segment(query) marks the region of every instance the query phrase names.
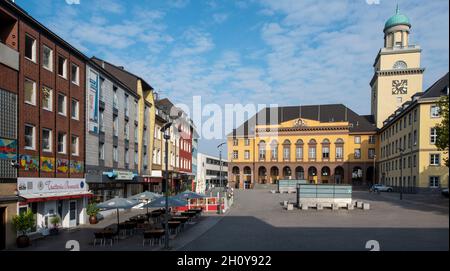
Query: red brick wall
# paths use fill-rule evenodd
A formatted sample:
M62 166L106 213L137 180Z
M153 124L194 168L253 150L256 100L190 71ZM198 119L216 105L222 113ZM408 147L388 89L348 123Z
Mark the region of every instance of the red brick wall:
M1 64L0 65L0 88L14 93L17 93L17 83L18 73L17 71L5 66Z
M71 54L69 50L56 43L47 37L41 32L31 27L24 22L20 20L19 33L20 69L19 80L19 121L18 125L19 137L19 153L31 155L39 157L42 156L55 158L55 163L54 172L50 173L44 172L39 170L34 172L19 169L19 177L55 177L62 178L67 177L80 178L84 178L84 173L75 174L71 174L69 169L67 173L56 173L56 159L61 158L69 160L72 159L84 162L84 128L85 66L83 60ZM36 106L29 105L24 103L24 85L25 77L36 82ZM35 142L36 146L35 150L25 150L24 126L26 122L35 126L36 136ZM25 44L25 33L36 39L36 63L29 60L24 57ZM41 63L42 49L44 44L53 50L53 73L44 68ZM53 89L53 107L51 112L42 109L42 89L44 86ZM42 133L43 128L52 129L52 153L43 152L41 147ZM64 56L67 60L67 79L61 78L57 73L58 68L57 63L58 55ZM58 132L66 132L66 154L57 154L57 138ZM57 101L58 93L66 94L66 116L62 116L58 114ZM79 137L79 154L76 158L71 156L71 135L75 135ZM71 100L73 98L79 101L79 120L71 120ZM71 82L71 63L76 64L79 68L79 87Z

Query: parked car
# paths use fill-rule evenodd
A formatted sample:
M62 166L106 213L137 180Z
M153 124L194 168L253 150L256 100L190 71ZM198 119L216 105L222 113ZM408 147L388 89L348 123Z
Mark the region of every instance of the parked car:
M389 186L382 184L377 184L373 185L370 189L371 192L392 192L393 190L394 189L390 186Z
M448 198L449 196L449 188L445 188L444 190L443 188L441 192L443 196Z

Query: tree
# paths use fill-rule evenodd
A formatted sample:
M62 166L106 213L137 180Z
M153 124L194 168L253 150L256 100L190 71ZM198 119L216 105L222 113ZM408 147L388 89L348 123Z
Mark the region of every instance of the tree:
M448 154L449 148L449 96L448 95L441 97L441 98L439 102L440 112L442 119L441 123L436 125L437 136L436 145L438 149L444 151ZM448 156L445 160L445 163L448 168L449 166L449 160Z

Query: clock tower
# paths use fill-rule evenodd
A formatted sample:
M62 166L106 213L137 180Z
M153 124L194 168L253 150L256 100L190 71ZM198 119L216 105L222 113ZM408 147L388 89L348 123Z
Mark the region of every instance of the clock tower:
M374 64L374 75L370 83L371 89L371 113L375 118L376 124L378 128L382 127L385 120L399 107L413 95L422 91L422 85L423 73L425 69L420 67L421 49L419 46L410 44L409 39L411 25L408 17L400 13L397 5L396 14L389 18L385 24L384 31L384 47L379 51Z

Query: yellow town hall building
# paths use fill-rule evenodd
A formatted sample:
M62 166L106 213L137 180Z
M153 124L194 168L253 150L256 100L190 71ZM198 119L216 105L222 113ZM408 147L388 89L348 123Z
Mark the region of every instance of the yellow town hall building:
M391 184L396 189L401 185L408 191L428 190L448 186L448 168L442 163L447 154L437 150L430 140L433 136L433 128L440 120L436 104L441 95L448 95L448 74L441 79L426 91L422 92L424 68L420 64L421 50L419 46L410 44L409 37L411 26L408 18L399 12L398 7L396 13L386 22L384 30L384 47L379 51L374 64L374 75L370 83L371 89L371 115L359 115L342 104L294 106L263 109L228 135L227 141L229 162L229 183L231 187L250 189L257 183L276 183L281 179L299 179L308 180L312 183L350 183L356 185L379 183ZM401 154L401 163L398 148L406 144ZM399 122L406 127L402 131L398 131Z

